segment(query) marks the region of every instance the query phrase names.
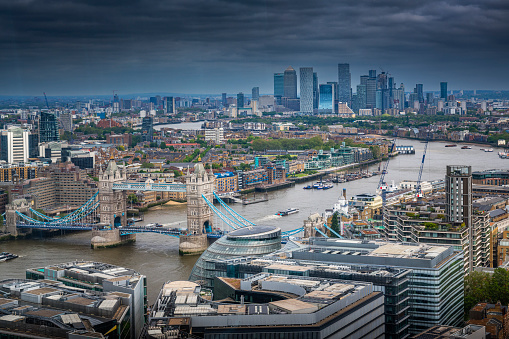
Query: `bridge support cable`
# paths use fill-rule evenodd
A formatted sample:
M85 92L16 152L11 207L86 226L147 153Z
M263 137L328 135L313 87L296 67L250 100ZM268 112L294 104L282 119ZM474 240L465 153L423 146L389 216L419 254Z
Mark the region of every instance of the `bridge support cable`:
M326 222L324 225L324 227L330 231L339 238L342 239L344 239L344 237L339 234L331 228L327 226Z
M302 227L298 228L293 230L282 232L282 237L287 237L292 236L299 233L304 231L304 228Z
M69 214L63 218L57 220L62 220L62 222L67 219L73 218L73 217L82 213L88 209L90 204L95 203L95 200L98 195L99 192L96 192L88 201L73 212L70 214Z
M232 228L235 229L242 228L243 226L244 225L240 224L234 220L232 220L222 213L214 206L212 202L210 202L203 194L202 197L216 215L219 217L227 224Z
M324 233L317 228L315 227L314 229L323 236L327 238L329 238L329 236Z
M37 216L49 221L55 221L60 219L61 218L56 218L47 216L31 208L30 207L30 211L34 214L37 215Z
M245 223L251 224L249 225L255 226L255 223L252 222L248 220L234 210L230 207L214 192L215 193L213 193L215 197L226 210L233 216L243 224L245 224L245 226L249 226ZM244 220L244 222L240 220L239 219L239 218L243 220ZM236 217L232 214L234 214L238 217Z

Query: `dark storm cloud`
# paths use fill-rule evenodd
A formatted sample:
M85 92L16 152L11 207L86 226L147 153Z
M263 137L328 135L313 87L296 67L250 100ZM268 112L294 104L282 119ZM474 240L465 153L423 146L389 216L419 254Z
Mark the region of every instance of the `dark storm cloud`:
M107 93L113 88L128 91L220 92L244 90L258 84L266 93L271 91L272 72L284 70L291 63L294 67L313 66L319 71L319 79L334 80L337 62L349 62L353 70L354 80L368 69L383 67L410 85L420 82L429 83L428 89L435 89L439 81L447 80L457 88L509 88L506 81L509 71L505 61L509 47L509 5L506 0L394 1L371 0L321 1L298 0L294 1L161 0L130 0L124 1L102 0L83 1L29 0L0 0L0 91L9 94L39 93L43 87L59 93Z

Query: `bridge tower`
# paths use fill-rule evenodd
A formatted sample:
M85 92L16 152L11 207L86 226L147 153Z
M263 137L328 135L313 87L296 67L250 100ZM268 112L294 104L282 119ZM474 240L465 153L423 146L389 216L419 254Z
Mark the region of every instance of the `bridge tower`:
M18 216L16 212L22 213L28 216L31 216L31 213L29 211L30 206L28 202L24 199L16 199L10 204L6 204L5 222L4 226L5 228L3 231L10 234L15 237L29 233L31 233L31 229L23 229L23 231L17 229Z
M125 226L127 225L126 204L125 191L121 191L113 190L113 184L127 181L126 180L126 175L124 171L120 170L113 159L110 159L107 169L103 172L101 168L99 175L99 192L98 196L100 204L100 224L110 225L114 227Z
M179 253L182 255L195 255L200 254L206 250L208 246L207 233L211 231L213 226L213 212L202 197L204 196L208 201L213 201L213 197L215 178L214 173L206 171L202 163L197 163L194 167L194 173L191 174L188 172L186 179L187 211L187 223L188 235L180 235Z
M211 170L209 173L205 169L202 163L197 163L194 167L194 173L186 175L187 216L187 222L188 234L198 235L211 232L213 224L213 212L203 198L202 195L206 197L206 200L213 201L213 197L215 177Z

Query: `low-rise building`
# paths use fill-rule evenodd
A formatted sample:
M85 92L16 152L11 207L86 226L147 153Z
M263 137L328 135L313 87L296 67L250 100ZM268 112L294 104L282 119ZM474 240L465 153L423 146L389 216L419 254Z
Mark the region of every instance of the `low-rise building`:
M36 268L26 270L26 279L41 279L61 282L65 285L70 287L94 291L108 292L122 297L130 308L130 326L131 338L138 338L145 321L145 314L147 311L146 277L134 270L109 264L89 261L77 261Z

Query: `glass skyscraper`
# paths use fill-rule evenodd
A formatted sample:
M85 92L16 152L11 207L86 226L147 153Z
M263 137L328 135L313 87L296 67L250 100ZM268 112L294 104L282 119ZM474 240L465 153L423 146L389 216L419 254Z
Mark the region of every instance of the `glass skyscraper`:
M295 70L290 66L284 71L284 94L283 96L290 99L296 99L297 97L297 75Z
M440 82L440 98L445 99L447 99L447 89L448 83L446 82Z
M46 142L55 142L60 140L59 136L58 123L56 115L52 113L48 112L41 112L39 123L39 142L43 143Z
M335 109L335 103L334 105L335 100L334 85L332 84L320 84L319 87L319 109L322 110L330 111L330 113L336 113L334 107Z
M348 63L339 63L338 66L338 92L339 98L338 98L340 102L344 102L351 106L351 75L349 65Z
M313 109L318 109L319 103L319 92L318 77L316 72L314 72L313 75Z
M259 87L253 87L252 90L252 100L258 100L259 98Z
M244 102L244 94L241 92L237 94L237 107L240 108L244 108L245 103Z
M300 112L307 113L312 113L313 111L313 67L301 67L300 70Z

